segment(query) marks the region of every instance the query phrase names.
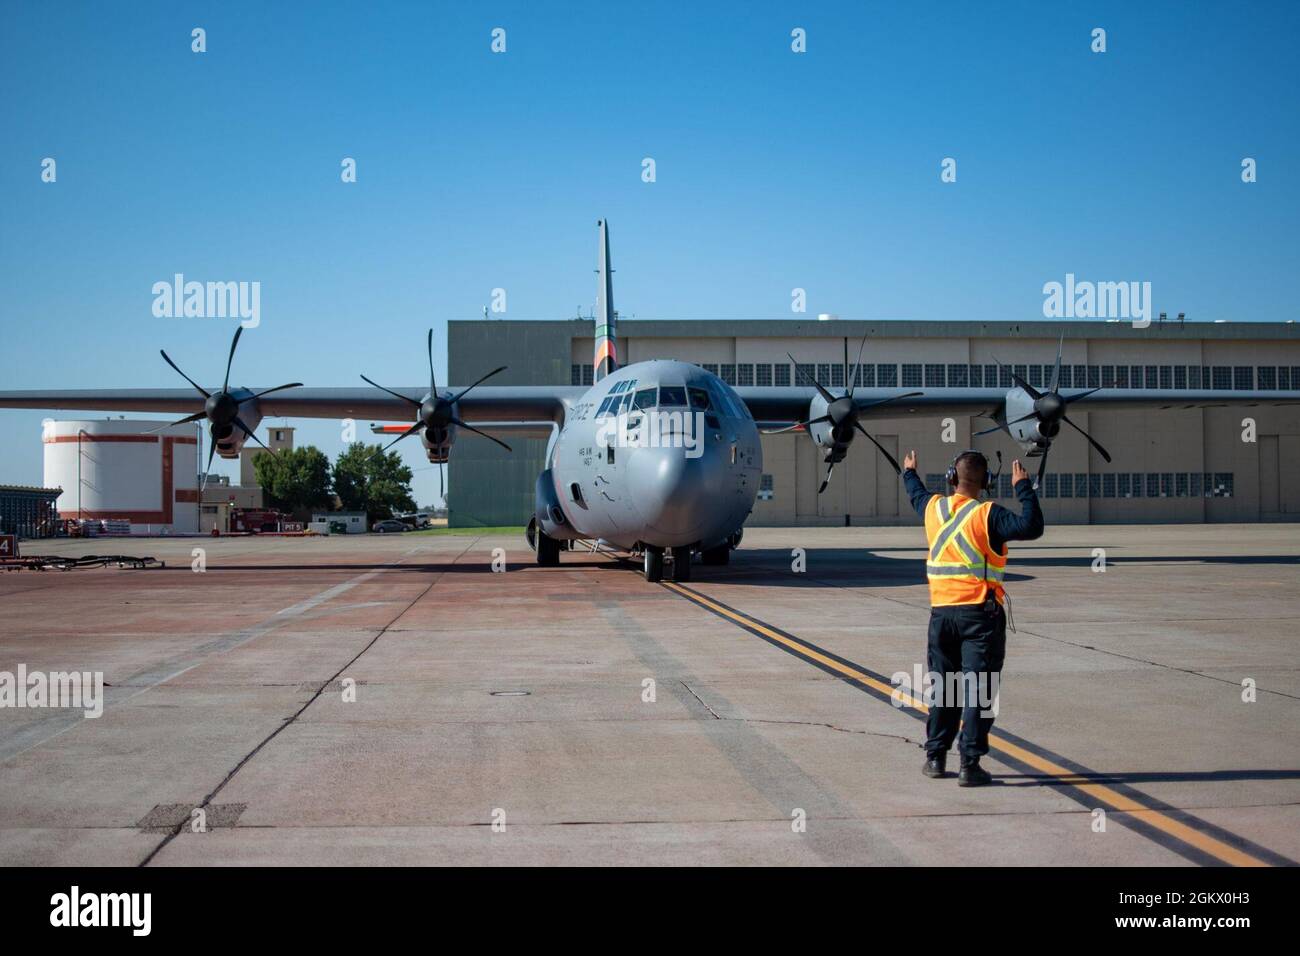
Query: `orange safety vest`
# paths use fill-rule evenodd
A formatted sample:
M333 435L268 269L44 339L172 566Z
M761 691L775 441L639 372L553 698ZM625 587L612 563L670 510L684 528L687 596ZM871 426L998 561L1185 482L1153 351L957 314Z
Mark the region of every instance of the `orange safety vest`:
M990 591L999 603L1004 603L1003 581L1007 551L1005 543L1000 554L993 551L989 543L988 520L993 504L956 494L949 496L934 495L927 505L925 523L928 542L927 573L932 607L983 603Z

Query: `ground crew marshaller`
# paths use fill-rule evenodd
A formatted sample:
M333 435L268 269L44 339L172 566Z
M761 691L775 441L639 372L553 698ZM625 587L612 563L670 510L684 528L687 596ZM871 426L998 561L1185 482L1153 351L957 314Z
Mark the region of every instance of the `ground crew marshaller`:
M986 457L977 451L966 451L956 457L945 476L954 493L946 496L928 492L917 473L917 457L914 449L904 459L903 481L912 504L925 523L928 546L927 571L932 609L928 631L927 667L936 682L936 695L927 719L925 776L935 778L946 777L946 758L961 725L959 786L979 786L991 783L991 776L978 762L988 751L988 736L994 721L988 700L982 703L974 689L996 688L1006 651L1006 599L1003 583L1008 541L1037 539L1043 534L1044 522L1035 491L1019 459L1012 463L1012 479L1023 512L1019 515L992 502L978 500L993 482ZM953 688L962 690L961 699L954 699Z

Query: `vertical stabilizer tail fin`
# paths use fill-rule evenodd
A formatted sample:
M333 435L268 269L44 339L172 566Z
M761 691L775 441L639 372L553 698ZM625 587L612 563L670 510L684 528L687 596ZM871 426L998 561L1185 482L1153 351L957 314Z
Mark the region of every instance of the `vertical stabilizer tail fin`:
M617 315L614 307L607 221L601 219L598 223L599 231L598 276L598 291L595 327L593 377L596 382L620 367L617 351L616 323Z

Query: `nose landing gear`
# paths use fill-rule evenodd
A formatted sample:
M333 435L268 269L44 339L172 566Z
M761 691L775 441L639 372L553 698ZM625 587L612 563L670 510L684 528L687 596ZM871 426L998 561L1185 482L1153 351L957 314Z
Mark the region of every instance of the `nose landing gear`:
M677 582L690 581L692 549L688 546L670 548L667 552L669 573L668 579ZM661 582L665 575L665 548L646 544L643 554L645 579L649 582Z

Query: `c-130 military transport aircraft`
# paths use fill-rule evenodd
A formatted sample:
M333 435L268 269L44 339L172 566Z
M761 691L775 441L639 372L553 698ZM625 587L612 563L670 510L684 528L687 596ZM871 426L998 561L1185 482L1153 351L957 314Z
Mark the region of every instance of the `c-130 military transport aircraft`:
M539 565L558 565L561 547L583 539L642 556L646 580L661 580L667 560L672 579L689 580L692 555L698 553L705 564L726 564L755 501L762 469L760 423L769 433L805 429L822 452L827 469L819 494L859 433L873 443L898 472L898 463L870 434L862 422L920 412L937 416L982 414L996 424L985 432L1006 431L1029 457L1039 457L1038 481L1063 423L1078 431L1109 462L1110 454L1068 417L1071 403L1110 409L1185 408L1231 405L1276 405L1300 403L1300 391L1192 390L1091 388L1069 396L1059 393L1060 346L1051 385L1044 392L1014 374L1012 388L934 388L924 392L852 387L837 395L820 382L780 387L732 387L696 364L652 359L621 367L618 358L607 223L600 221L593 387L481 386L499 367L465 388L438 388L433 374L431 330L428 337L430 385L389 389L364 377L372 388L305 388L299 382L264 390L230 386L230 370L242 328L235 332L221 389L203 389L162 352L162 357L194 388L0 391L0 407L188 413L176 424L208 420L212 442L209 456L238 457L264 416L412 421L392 443L418 433L431 462L444 464L461 429L510 447L481 428L550 432L545 467L537 479L535 511L527 532Z

